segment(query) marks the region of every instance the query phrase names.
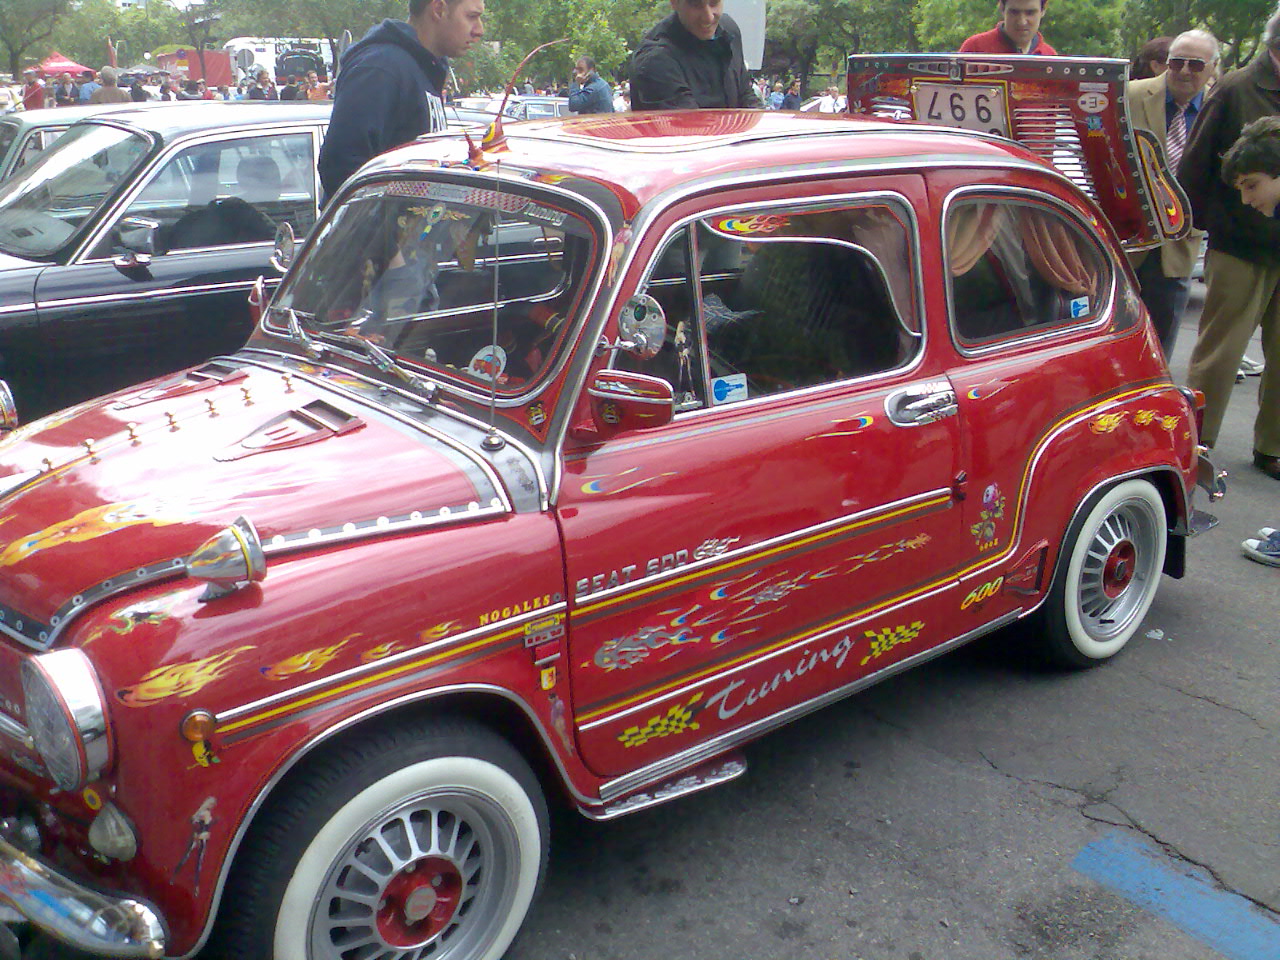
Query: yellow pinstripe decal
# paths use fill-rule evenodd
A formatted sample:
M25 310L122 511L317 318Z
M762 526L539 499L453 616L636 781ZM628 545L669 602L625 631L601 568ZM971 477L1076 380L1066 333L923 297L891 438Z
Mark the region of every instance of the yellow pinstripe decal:
M355 680L343 685L321 691L307 697L219 726L218 732L227 733L293 712L311 704L435 663L450 659L465 653L489 646L518 635L523 635L524 626L523 625L491 636L417 660L402 664L388 670Z

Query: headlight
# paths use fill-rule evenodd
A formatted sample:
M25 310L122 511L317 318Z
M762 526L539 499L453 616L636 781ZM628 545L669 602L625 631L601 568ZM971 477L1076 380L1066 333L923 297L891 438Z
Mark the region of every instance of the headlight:
M97 677L87 657L79 649L67 649L30 658L22 663L21 677L25 700L28 731L40 756L57 786L66 791L77 790L100 775L111 764L112 750L104 700Z

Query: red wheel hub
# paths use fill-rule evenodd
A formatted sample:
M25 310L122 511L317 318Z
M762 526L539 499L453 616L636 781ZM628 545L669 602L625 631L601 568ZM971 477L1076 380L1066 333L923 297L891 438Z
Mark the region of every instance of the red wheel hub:
M1114 547L1107 558L1103 572L1102 587L1107 597L1113 599L1121 595L1132 580L1136 565L1137 553L1132 541L1123 540Z
M387 884L383 891L376 918L379 932L387 944L395 947L408 948L423 944L446 928L456 912L460 902L463 884L461 875L453 861L440 857L426 857L408 865Z

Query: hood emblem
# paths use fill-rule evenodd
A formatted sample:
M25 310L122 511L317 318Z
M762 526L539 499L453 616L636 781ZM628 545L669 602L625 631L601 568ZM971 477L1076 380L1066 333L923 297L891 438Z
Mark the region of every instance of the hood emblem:
M230 462L256 454L292 448L324 440L351 432L365 426L364 421L321 400L317 400L272 418L213 458L220 462Z

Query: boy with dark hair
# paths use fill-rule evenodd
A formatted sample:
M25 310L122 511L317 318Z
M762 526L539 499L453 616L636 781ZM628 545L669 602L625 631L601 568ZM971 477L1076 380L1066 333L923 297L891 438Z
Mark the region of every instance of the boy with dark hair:
M1242 202L1268 217L1280 218L1280 116L1269 116L1255 120L1244 127L1240 137L1222 157L1222 180L1240 192Z

